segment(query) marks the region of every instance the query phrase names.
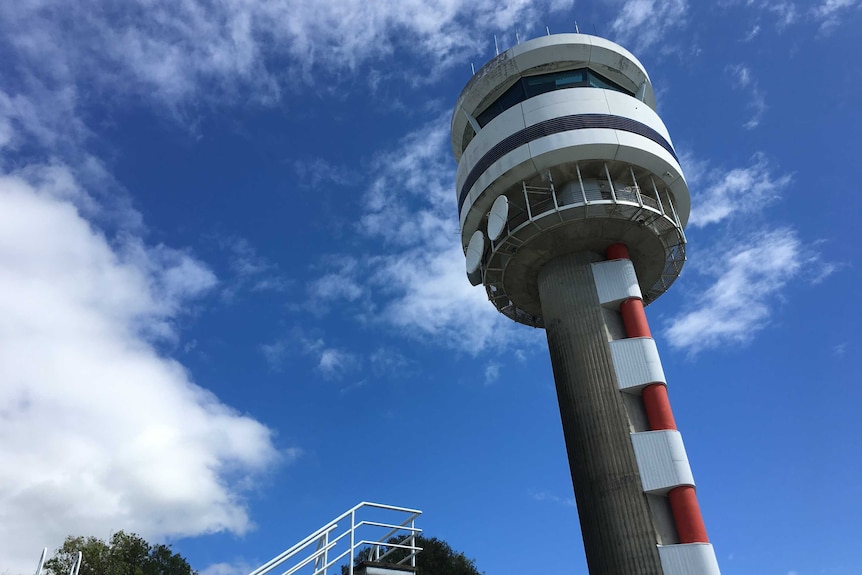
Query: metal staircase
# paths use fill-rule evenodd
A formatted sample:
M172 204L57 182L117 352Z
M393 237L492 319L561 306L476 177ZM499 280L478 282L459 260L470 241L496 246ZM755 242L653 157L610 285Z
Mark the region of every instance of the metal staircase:
M280 575L341 575L341 565L347 564L346 575L391 575L415 572L416 556L422 549L416 546L416 537L422 530L415 527L415 520L423 513L418 510L368 502L361 502L253 571L248 575L266 575L273 573ZM388 559L404 554L396 563Z

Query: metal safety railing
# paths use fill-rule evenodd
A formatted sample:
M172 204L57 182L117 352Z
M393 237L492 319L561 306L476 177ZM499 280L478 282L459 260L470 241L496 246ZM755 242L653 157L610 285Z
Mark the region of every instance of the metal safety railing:
M82 559L82 554L79 550L71 566L70 570L69 575L78 575L81 567ZM47 548L43 548L43 550L36 569L35 575L41 575L44 567L45 561L47 554Z
M513 187L506 192L508 212L502 232L497 239L491 239L480 261L482 280L489 299L501 313L520 323L537 327L544 327L543 319L518 307L507 292L504 280L508 266L514 259L515 255L538 236L569 225L572 221L584 221L593 219L624 220L652 233L664 249L664 265L654 283L643 290L644 302L651 302L664 293L680 274L686 258L685 251L686 239L682 224L677 213L673 195L666 186L659 187L652 174L645 172L638 178L635 173L635 167L617 162L614 171L625 176L613 179L607 162L593 162L589 177L583 177L580 164L572 164L576 178L569 178L565 185L556 187L550 170L546 173L540 186L522 181L519 189Z
M331 567L338 567L337 575L341 575L340 565L347 560L347 574L353 575L357 558L373 561L385 561L401 550L404 556L394 564L416 566L416 556L422 549L416 545L416 536L422 531L415 526L415 519L423 513L418 510L368 502L361 502L253 571L248 575L266 575L274 572L280 575L291 575L303 573L314 575L327 575Z

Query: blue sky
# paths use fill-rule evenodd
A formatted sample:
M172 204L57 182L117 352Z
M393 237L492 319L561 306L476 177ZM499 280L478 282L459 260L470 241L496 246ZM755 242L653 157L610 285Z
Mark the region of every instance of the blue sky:
M544 334L502 318L465 277L456 219L453 158L447 144L450 110L471 73L493 55L495 33L501 48L550 31L595 31L628 47L648 69L693 194L687 263L680 281L647 312L662 355L675 414L691 459L705 521L725 575L856 575L862 558L862 478L860 417L858 236L862 69L858 64L862 3L857 0L769 1L610 0L606 2L453 0L177 1L22 0L0 3L0 476L0 573L30 572L43 545L54 549L68 533L108 536L119 528L170 543L206 575L246 573L362 499L423 508L422 528L470 555L486 573L586 572Z

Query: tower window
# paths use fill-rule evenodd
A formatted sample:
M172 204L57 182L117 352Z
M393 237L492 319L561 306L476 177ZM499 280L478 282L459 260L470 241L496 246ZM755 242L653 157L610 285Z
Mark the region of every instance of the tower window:
M622 87L588 68L584 68L520 78L517 82L502 94L481 113L475 117L482 128L504 111L528 99L538 95L560 89L582 87L591 87L612 90L634 96L633 92Z

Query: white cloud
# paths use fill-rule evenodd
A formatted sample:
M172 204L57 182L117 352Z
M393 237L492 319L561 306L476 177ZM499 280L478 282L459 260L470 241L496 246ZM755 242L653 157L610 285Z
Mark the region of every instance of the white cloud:
M574 0L555 0L551 2L476 0L318 0L312 3L301 0L228 0L223 2L152 0L115 6L101 0L81 0L73 7L61 0L23 0L0 7L0 24L9 50L13 50L52 85L81 86L90 81L94 90L131 91L175 106L202 92L231 99L248 90L258 102L268 103L279 99L285 91L297 89L283 81L323 74L331 77L397 51L422 57L428 68L417 72L417 76L430 77L486 48L491 33L519 26L538 28L537 16L547 9L558 11L572 7ZM291 73L285 75L281 67L287 61Z
M488 301L483 289L471 286L466 277L463 251L460 246L454 188L454 164L449 147L448 122L442 116L404 137L388 152L381 154L372 164L370 171L374 176L365 194L358 232L373 240L377 253L360 258L348 258L351 264L345 267L345 258L329 258L329 267L336 270L310 283L311 292L326 292L332 286L332 293L348 301L361 293L369 299L359 319L370 322L381 322L414 339L431 340L438 344L476 354L491 344L503 342L512 323L499 315Z
M122 528L155 539L220 531L245 532L253 526L244 505L241 486L249 476L267 469L278 457L269 429L250 417L239 414L193 382L183 366L158 352L155 343L165 338L178 338L172 323L190 301L212 290L217 281L211 272L189 254L163 246L149 246L133 236L119 236L114 242L82 217L77 203L87 196L67 170L58 164L41 170L31 165L24 174L0 174L0 314L4 318L0 330L0 503L5 518L0 527L0 557L12 572L32 568L33 556L41 546L55 547L70 533L106 534ZM289 460L298 454L288 451L281 455Z
M361 284L358 276L361 271L359 263L355 258L347 256L327 258L326 265L329 271L308 285L309 303L313 308L324 307L333 302L341 301L346 302L353 302L365 295L366 290Z
M495 382L499 379L501 366L498 362L492 361L486 364L484 375L484 379L485 385L489 385Z
M744 65L740 64L726 68L731 75L733 83L737 88L745 90L749 92L750 99L747 106L751 111L751 117L742 125L746 129L752 129L758 127L768 107L765 100L765 95L760 88L758 83L752 78L751 69Z
M820 28L821 32L827 32L839 25L841 21L841 16L851 9L860 7L862 4L859 0L825 0L811 10L814 17L820 24Z
M798 21L799 13L794 2L783 0L728 0L718 5L729 6L743 4L746 8L756 10L760 12L767 12L771 13L777 28L781 30ZM748 33L752 37L761 30L759 25L755 25L752 30L756 30L755 34Z
M494 310L482 288L471 286L466 277L463 252L460 244L454 188L454 163L450 159L448 123L439 118L403 138L390 153L384 154L375 163L376 178L367 192L361 230L368 235L385 239L390 247L368 261L374 274L370 281L378 298L378 318L413 337L430 337L439 342L475 354L491 344L504 342L512 325Z
M740 87L748 87L751 83L751 73L749 67L742 65L729 66L728 69L733 75L733 79L735 84Z
M239 561L235 562L223 562L212 564L206 567L199 572L199 575L245 575L251 572L259 566L255 565L252 565L244 561Z
M576 507L576 502L574 497L564 498L545 491L540 491L530 490L529 494L532 500L539 502L549 502L570 507Z
M758 35L761 30L761 26L758 24L754 24L748 31L743 39L744 42L748 42L754 39Z
M718 255L709 267L712 280L692 307L672 319L664 331L671 346L695 352L725 344L748 342L759 330L769 325L776 309L784 300L784 291L790 281L819 267L817 256L805 248L794 231L785 228L750 235L733 245L723 244Z
M693 165L690 181L693 208L689 222L692 227L700 227L721 222L730 218L737 218L744 215L761 211L780 197L782 192L793 181L790 174L780 175L774 174L763 154L756 154L748 167L729 170L710 170L694 161L685 163Z
M324 348L320 350L318 364L319 371L327 378L337 378L342 376L357 363L357 358L352 354L343 350L332 348Z
M280 339L270 344L261 345L261 351L273 371L280 371L291 354L300 354L311 358L314 362L316 370L326 379L341 379L348 372L358 368L361 364L360 358L355 354L328 344L322 337L309 337L299 328L294 328L288 337Z
M748 91L750 96L750 100L747 106L752 112L751 118L742 125L746 129L753 129L759 125L767 109L765 101L765 96L758 84L752 77L751 70L747 66L740 64L741 65L729 66L728 69L732 76L732 80L736 87Z
M671 31L682 28L687 24L688 12L688 0L626 0L617 17L611 24L611 30L615 40L628 47L636 53L641 53L656 45L667 43L672 36Z
M378 348L369 358L372 368L376 375L390 374L395 373L402 373L410 367L411 362L403 355L394 349Z
M332 163L322 158L307 158L292 161L291 163L299 184L304 187L312 189L318 189L322 186L345 186L355 184L359 179L360 175L350 168Z
M245 238L231 236L217 238L217 244L227 252L230 278L222 287L221 295L223 299L229 302L233 300L244 290L255 292L273 291L278 292L285 291L289 286L291 282L281 275L277 265L258 253L256 248Z

